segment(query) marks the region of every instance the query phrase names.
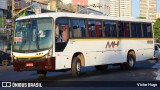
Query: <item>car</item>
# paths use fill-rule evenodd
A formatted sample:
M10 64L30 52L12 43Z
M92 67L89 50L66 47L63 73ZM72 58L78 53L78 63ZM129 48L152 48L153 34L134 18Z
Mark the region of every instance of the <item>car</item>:
M0 51L0 64L3 66L8 66L10 61L11 61L11 57L10 54L6 53L2 51Z
M160 60L160 44L155 44L154 47L154 58Z

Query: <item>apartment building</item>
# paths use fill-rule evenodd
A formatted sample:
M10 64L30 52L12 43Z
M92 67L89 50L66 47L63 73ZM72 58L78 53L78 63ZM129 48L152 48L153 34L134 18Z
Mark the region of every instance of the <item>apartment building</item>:
M117 17L131 17L132 15L132 0L110 0L110 16Z
M156 19L156 9L157 7L156 6L157 0L140 0L140 17L146 17L147 19L154 20Z

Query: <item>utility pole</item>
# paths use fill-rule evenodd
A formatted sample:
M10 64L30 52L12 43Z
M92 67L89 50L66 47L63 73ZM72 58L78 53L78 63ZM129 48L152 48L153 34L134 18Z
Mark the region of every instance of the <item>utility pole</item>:
M21 0L15 2L19 2L17 3L20 5L16 6L19 8L15 8L15 6L18 4L14 2L16 1L14 0L12 0L12 33L13 35L15 21L15 16L19 14L25 10L32 6L32 5L27 6L23 8L20 6L21 3L20 2Z
M10 53L11 57L11 62L13 62L13 60L12 56L13 58L12 54L13 48L12 49L13 43L12 45L13 38L14 26L15 19L14 15L15 17L14 10L14 0L12 0L12 22L11 35L11 55Z
M50 10L55 11L57 11L57 0L50 0Z
M12 26L11 35L13 35L14 27L14 22L15 20L14 15L15 17L14 8L14 0L12 0Z
M14 41L13 40L13 36L15 23L15 19L16 17L15 16L19 14L25 10L32 6L32 5L27 6L22 8L20 5L22 0L17 0L15 3L15 0L12 0L12 23L11 36L11 41ZM11 43L11 58L12 56L12 42ZM19 8L15 8L15 6L18 4L16 3L17 1L19 5L17 7Z

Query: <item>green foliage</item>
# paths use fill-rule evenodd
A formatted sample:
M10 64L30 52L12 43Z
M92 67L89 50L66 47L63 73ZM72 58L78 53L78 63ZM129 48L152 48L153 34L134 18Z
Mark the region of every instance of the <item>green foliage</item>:
M4 28L4 17L0 15L0 28Z
M160 18L158 18L154 24L153 26L154 30L154 37L160 39Z
M138 17L136 18L142 19L146 19L146 17Z

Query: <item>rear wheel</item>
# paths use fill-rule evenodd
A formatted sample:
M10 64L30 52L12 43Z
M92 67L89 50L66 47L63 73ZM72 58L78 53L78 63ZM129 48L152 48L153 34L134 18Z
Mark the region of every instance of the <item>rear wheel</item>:
M78 57L74 57L71 65L71 70L72 76L77 77L80 75L81 70L81 66L80 59Z
M122 69L126 69L130 70L134 68L136 59L135 58L134 54L132 53L134 52L132 52L128 54L127 57L127 62L120 65L120 66Z
M107 70L108 66L109 65L97 65L99 66L95 66L96 70L100 71Z
M129 54L127 58L127 69L128 69L130 70L134 68L135 62L135 57L131 54Z
M38 76L41 77L46 77L47 71L37 71Z
M8 66L8 60L7 59L5 60L2 61L2 66Z

